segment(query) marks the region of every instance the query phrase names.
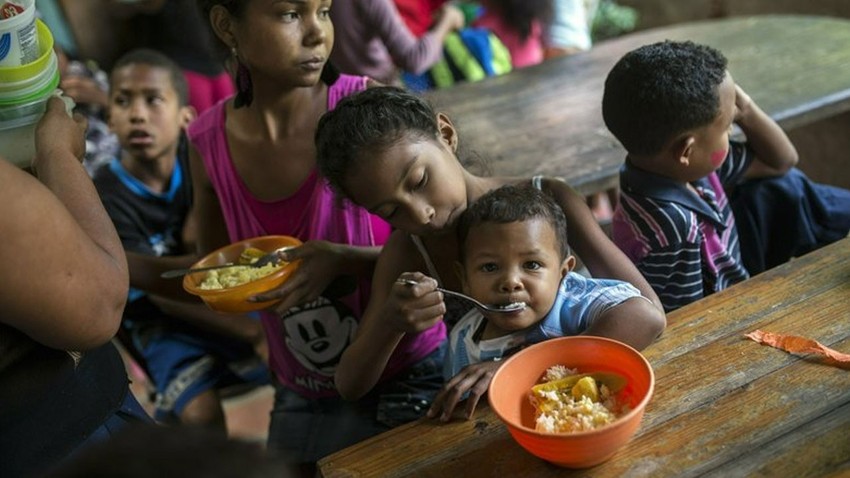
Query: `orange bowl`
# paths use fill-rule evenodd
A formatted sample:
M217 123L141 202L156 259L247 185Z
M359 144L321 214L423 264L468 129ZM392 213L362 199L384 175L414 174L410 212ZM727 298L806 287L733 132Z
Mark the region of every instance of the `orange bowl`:
M638 428L654 389L654 373L649 363L638 351L616 340L591 336L573 336L552 339L527 347L506 360L496 373L489 386L488 399L493 410L505 424L515 441L533 455L560 466L572 468L584 468L594 466L611 458L615 452L629 441ZM576 369L579 373L612 372L623 376L627 381L626 387L617 394L617 398L630 406L631 410L610 424L593 430L558 434L535 431L535 410L529 399L532 386L538 383L548 368L554 365L562 365Z
M292 262L272 273L256 280L229 288L205 290L199 287L209 272L201 272L185 275L183 279L183 288L188 292L201 298L211 309L223 312L241 313L263 309L271 306L280 301L248 302L248 298L275 288L279 286L297 270L299 262ZM301 245L301 241L295 238L287 236L263 236L245 240L225 246L212 252L194 264L192 268L212 266L236 262L242 252L249 248L255 248L267 252L283 247Z

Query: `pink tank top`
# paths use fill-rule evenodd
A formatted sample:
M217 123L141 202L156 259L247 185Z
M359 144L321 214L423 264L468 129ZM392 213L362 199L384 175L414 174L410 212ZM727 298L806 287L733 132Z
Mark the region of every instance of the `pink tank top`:
M364 246L383 245L391 231L388 224L359 207L339 200L315 169L292 196L276 201L260 201L251 194L236 171L229 153L225 128L226 101L221 101L202 114L188 129L190 141L202 157L206 171L218 197L231 241L271 234L291 235L303 241L318 239L344 244ZM321 297L314 302L289 310L283 317L267 312L261 313L269 343L270 367L281 383L307 397L313 398L337 395L333 380L335 367L343 351L354 337L358 323L369 297L369 280L362 279L354 293L338 299ZM388 363L383 377L390 377L423 358L436 349L445 337L445 328L442 324L417 335L405 336ZM366 88L367 78L342 75L328 90L328 110L333 109L341 98Z

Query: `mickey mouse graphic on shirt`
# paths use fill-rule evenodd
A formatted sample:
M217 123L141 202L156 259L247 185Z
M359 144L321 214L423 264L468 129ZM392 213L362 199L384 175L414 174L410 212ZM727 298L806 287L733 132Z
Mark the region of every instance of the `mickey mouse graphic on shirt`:
M317 300L288 310L280 319L286 334L285 340L288 348L296 359L308 370L327 376L333 376L335 368L344 350L353 339L357 326L357 322L350 309L340 302L320 296Z

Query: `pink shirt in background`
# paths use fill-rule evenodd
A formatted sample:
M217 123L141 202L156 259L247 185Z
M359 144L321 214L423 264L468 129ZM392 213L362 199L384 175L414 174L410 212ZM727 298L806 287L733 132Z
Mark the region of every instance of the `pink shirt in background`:
M531 32L528 38L523 41L517 31L505 22L495 10L484 2L484 12L474 21L474 26L488 29L494 33L510 51L512 64L516 69L541 63L544 57L542 38L543 32L541 23L535 20L532 24Z

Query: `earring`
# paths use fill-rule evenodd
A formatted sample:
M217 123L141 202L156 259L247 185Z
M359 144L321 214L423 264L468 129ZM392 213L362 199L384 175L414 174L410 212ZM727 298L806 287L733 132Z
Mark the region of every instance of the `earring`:
M236 96L234 100L234 107L237 108L250 105L253 98L253 93L252 82L249 69L239 60L238 53L236 47L231 47L231 53L236 64L236 77L235 81L237 90Z

